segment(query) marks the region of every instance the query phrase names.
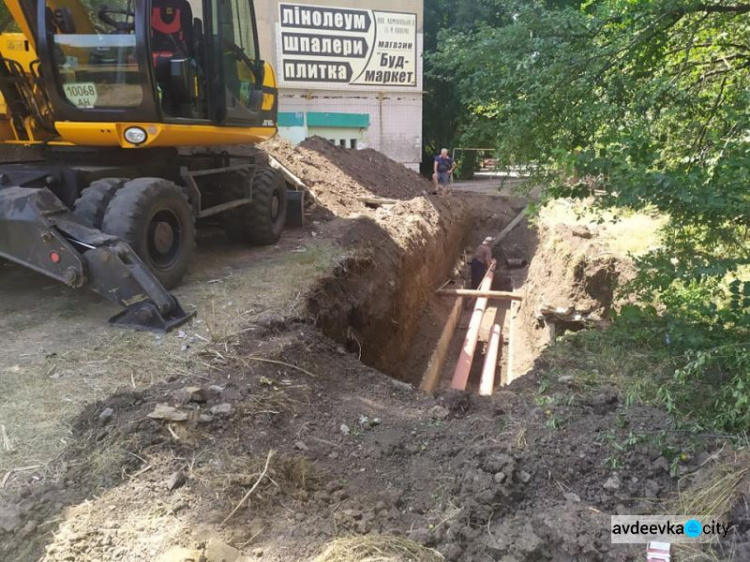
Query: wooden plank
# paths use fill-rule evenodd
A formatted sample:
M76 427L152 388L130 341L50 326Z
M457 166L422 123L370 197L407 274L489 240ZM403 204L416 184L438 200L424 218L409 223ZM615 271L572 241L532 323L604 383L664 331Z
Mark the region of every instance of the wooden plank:
M494 244L502 240L510 234L525 218L528 207L525 207L497 236L493 238L493 244Z
M499 291L481 290L453 289L442 289L435 292L439 296L454 297L459 296L463 297L484 298L492 300L504 300L517 301L519 302L523 300L523 296L519 293Z
M281 172L289 182L293 184L301 190L310 191L308 187L302 181L302 180L295 175L286 167L273 157L269 155L268 158L270 166L275 169Z
M439 386L441 373L442 373L447 359L447 355L457 326L463 311L464 298L458 298L450 314L438 343L431 357L421 382L420 389L431 394L435 392Z
M519 312L519 306L516 302L512 302L511 307L509 312L510 316L510 324L508 338L507 375L506 385L510 385L516 378L514 370L514 346L516 343L516 317Z

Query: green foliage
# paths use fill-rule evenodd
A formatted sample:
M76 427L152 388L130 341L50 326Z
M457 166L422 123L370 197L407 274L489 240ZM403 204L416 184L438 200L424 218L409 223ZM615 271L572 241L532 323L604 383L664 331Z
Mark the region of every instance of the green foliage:
M462 144L497 146L501 165L533 165L548 186L547 195L589 199L602 208L653 209L669 217L661 248L637 260L639 277L627 288L642 306L623 308L610 335L611 343L654 356L664 370L657 384L635 374L627 392L631 401L637 395L662 404L679 416L731 431L745 430L750 420L750 197L747 180L750 161L750 6L731 0L605 0L578 2L545 2L541 0L489 0L483 3L494 17L471 28L441 32L438 51L429 58L432 75L454 85L467 119L459 129Z

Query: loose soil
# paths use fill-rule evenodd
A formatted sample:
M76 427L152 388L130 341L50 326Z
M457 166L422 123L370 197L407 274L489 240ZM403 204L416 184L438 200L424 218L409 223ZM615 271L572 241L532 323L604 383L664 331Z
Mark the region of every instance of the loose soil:
M628 405L615 388L546 372L543 354L529 375L489 398L444 391L430 397L403 381L416 382L438 333L445 306L434 301L431 292L450 278L463 251L502 229L522 207L515 201L470 193L443 200L422 195L432 184L371 151L350 152L313 140L298 148L277 141L263 147L308 184L317 201L312 223L302 231L287 233L279 247L247 256L247 277L224 296L229 306L209 314L202 302L202 316L216 320L238 308L236 298L252 298L252 314L243 306L225 335L195 342L189 361L150 363L151 340L136 340L139 352L124 357L142 371L158 372L152 383L108 393L65 420L70 430L56 458L46 460L44 469L8 471L0 487L0 559L18 562L239 560L310 561L338 537L379 535L407 539L436 551L420 556L418 548L392 560L435 560L435 552L449 561L526 561L643 560L643 548L613 548L609 541L609 516L616 513L667 512L679 482L710 467L717 442L671 430L667 413L642 405ZM541 287L545 276L574 304L585 298L604 311L612 303L609 291L562 288L572 278L546 274L568 268L569 262L542 263L558 254L541 251L525 272L501 274L499 279L523 279L528 287ZM327 250L303 268L271 270L279 283L290 275L307 276L275 297L269 287L254 284L253 269L281 252L290 259L313 258L322 247ZM211 235L202 243L214 268L196 282L210 288L226 272L219 239ZM92 348L81 370L106 378L119 361L99 363L101 351ZM536 241L521 231L495 251L535 251ZM399 200L395 204L372 209L359 198L375 195ZM572 280L591 289L610 283L584 284L591 275L586 268ZM19 328L9 330L10 345L20 351ZM692 452L668 460L665 450ZM571 253L579 250L576 237L569 237ZM654 436L630 443L631 434ZM185 335L204 332L192 325Z

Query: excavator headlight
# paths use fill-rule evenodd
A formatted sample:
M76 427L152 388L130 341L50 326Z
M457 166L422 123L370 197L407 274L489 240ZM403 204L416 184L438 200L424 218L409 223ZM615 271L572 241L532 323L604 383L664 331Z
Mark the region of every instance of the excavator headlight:
M147 140L148 136L145 130L139 127L131 127L125 130L124 135L125 139L132 144L139 145L143 143Z

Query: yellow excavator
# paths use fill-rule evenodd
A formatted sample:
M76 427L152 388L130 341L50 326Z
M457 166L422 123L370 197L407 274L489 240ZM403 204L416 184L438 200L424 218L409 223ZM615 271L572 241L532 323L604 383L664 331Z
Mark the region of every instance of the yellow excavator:
M278 98L273 67L260 58L253 0L3 0L0 15L0 144L21 146L22 159L0 163L0 256L77 288L87 287L125 308L110 321L119 326L165 331L180 325L191 318L169 292L184 276L195 245L196 219L219 218L229 238L254 244L275 244L286 223L287 197L284 176L246 154L231 154L226 146L255 144L276 135Z

